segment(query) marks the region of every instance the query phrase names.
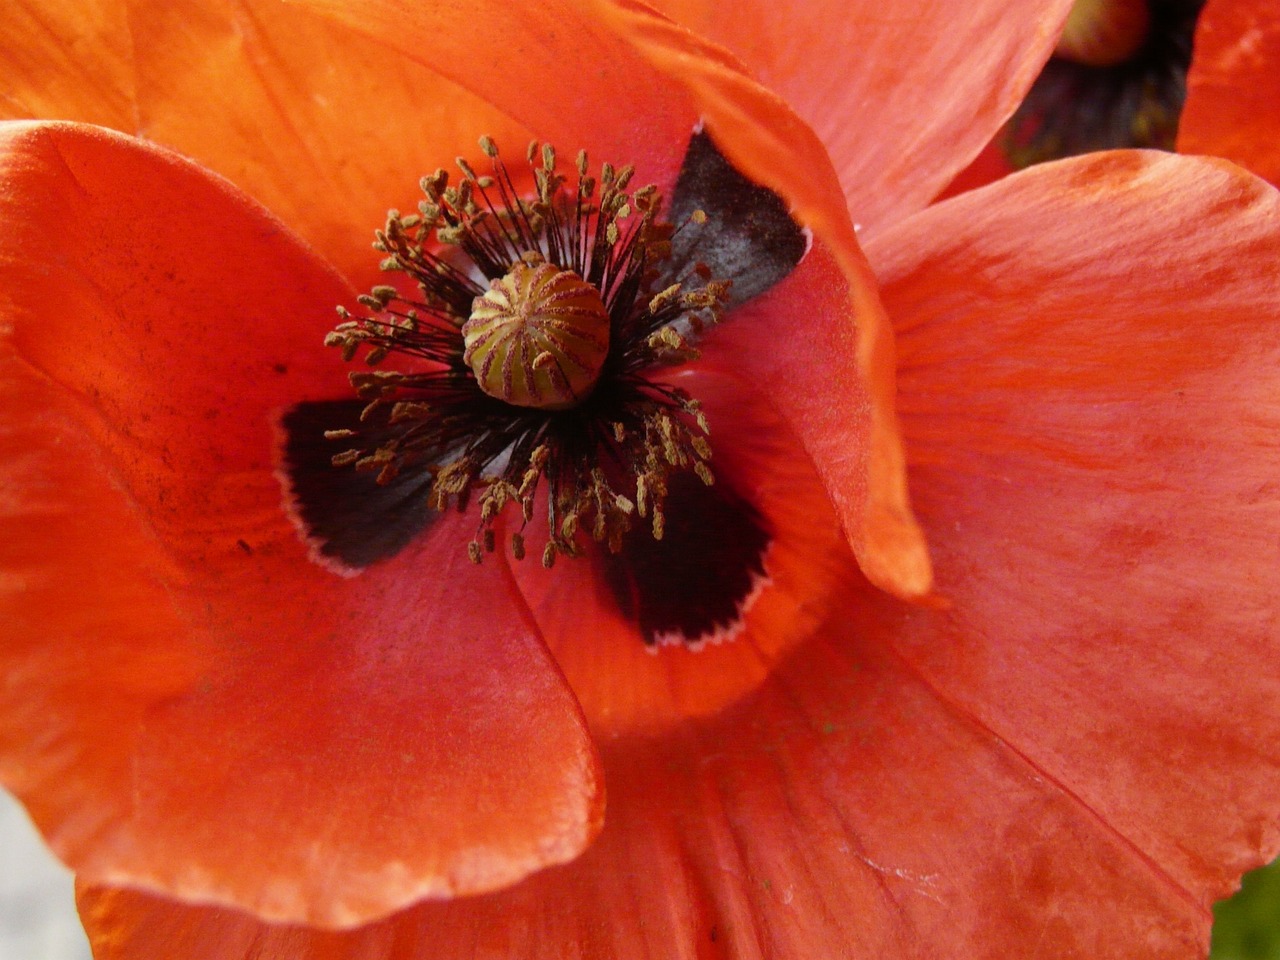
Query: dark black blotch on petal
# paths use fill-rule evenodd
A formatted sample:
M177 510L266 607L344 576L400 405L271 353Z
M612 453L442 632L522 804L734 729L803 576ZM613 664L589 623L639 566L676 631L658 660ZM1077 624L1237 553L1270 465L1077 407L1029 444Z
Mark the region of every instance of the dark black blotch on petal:
M695 263L705 263L715 279L732 281L728 303L736 306L760 294L787 276L804 255L808 241L801 227L792 219L784 202L776 193L747 179L724 157L706 131L697 131L692 138L673 193L670 220L678 226L700 209L708 216L706 224L686 224L673 239L673 272L678 276Z
M284 433L283 462L296 517L308 538L316 544L321 554L347 567L359 569L400 552L428 525L437 512L427 504L432 475L426 472L406 472L384 485L376 483L376 473L357 471L353 466L335 467L331 458L349 447L353 441L325 439L324 431L362 427L358 418L367 402L360 400L303 402L286 411L280 421ZM359 442L369 444L367 429Z
M669 479L669 493L663 505L666 520L663 540L655 540L643 525L624 538L620 553L601 552L605 576L623 615L638 624L646 644L679 638L694 643L738 622L742 605L765 575L763 555L771 539L761 514L720 479L710 488L690 473L675 473Z

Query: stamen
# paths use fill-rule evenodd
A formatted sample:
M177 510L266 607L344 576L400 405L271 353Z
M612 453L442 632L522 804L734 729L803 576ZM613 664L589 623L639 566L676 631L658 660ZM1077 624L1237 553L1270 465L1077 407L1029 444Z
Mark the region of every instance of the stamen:
M525 530L540 500L546 503L548 538L541 561L581 554L580 531L616 551L640 518L661 538L667 479L675 471L691 471L706 484L713 483L707 421L690 395L653 379L654 369L696 358L695 336L719 318L730 288L699 263L678 276L662 270L675 230L657 218L662 199L651 185L628 191L634 170L603 164L598 178L589 177L586 153L577 154L575 186L559 173L554 149L534 142L526 154L533 191L523 193L489 137L480 148L492 164L492 176L481 176L461 158L457 185L443 169L420 181L425 197L415 215L391 211L375 242L385 270L403 274L408 282L378 285L358 300L370 313L357 317L339 307L339 323L325 340L349 361L363 350L366 365L379 365L393 355L409 362L401 370L353 371L349 377L358 397L367 402L359 430L333 430L335 467L375 473L380 484L408 474L428 478L430 504L437 509L478 507L478 533L465 548L476 563L499 542L492 525L515 503L519 524L510 537L513 557L526 553ZM697 227L707 219L699 210L681 225Z

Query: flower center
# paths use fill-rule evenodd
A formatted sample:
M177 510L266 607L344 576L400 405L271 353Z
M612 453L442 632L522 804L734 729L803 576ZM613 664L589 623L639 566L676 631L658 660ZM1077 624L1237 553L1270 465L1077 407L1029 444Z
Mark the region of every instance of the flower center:
M461 327L465 346L464 359L474 372L478 385L486 394L516 406L553 410L574 407L592 390L600 375L609 351L609 315L598 291L573 272L533 258L533 262L518 262L482 296L475 299L468 321Z
M1146 41L1151 23L1151 15L1147 0L1077 0L1072 8L1055 52L1056 56L1084 65L1100 67L1112 66L1125 62L1139 50Z
M345 446L331 457L334 467L375 473L379 485L403 484L409 474L436 510L478 504L478 530L467 549L475 562L496 546L495 521L514 503L519 518L510 536L513 555L520 559L538 502L545 504L546 540L541 560L550 567L558 554L578 556L580 531L618 551L624 535L642 519L656 540L664 535L663 503L672 472L687 471L711 485L709 427L693 397L656 379L658 369L697 357L693 342L707 324L718 320L730 283L714 280L701 262L669 268L673 235L706 222L697 209L677 228L659 219L660 197L651 185L628 191L633 169L603 165L598 179L589 175L586 154L578 153L576 186L559 173L553 148L531 144L527 156L533 189L522 194L490 138L480 143L493 165L493 175L480 177L461 159L462 180L454 187L443 169L421 181L426 198L412 217L391 211L375 245L387 255L381 266L408 281L377 286L359 301L370 312L358 317L339 307L340 323L325 340L351 361L360 350L371 368L397 355L402 368L352 372L349 379L365 406L356 425L327 430L324 436Z

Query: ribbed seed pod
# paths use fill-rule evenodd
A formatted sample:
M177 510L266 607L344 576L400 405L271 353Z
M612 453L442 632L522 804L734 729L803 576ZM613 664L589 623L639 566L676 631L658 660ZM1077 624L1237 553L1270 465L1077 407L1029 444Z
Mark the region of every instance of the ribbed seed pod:
M609 350L609 317L598 290L575 273L544 262L528 263L518 262L482 296L474 299L471 315L462 328L465 346L464 359L471 367L483 392L516 406L555 410L570 408L586 398L597 381Z

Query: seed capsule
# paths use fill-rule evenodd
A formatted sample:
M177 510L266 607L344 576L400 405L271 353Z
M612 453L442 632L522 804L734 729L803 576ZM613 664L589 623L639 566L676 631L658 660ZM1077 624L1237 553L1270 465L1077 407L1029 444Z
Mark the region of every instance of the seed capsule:
M610 319L598 290L575 273L544 262L518 262L504 276L493 282L489 291L474 300L471 315L462 328L465 346L464 360L470 365L483 392L516 406L553 410L571 408L586 398L596 383L608 354Z

